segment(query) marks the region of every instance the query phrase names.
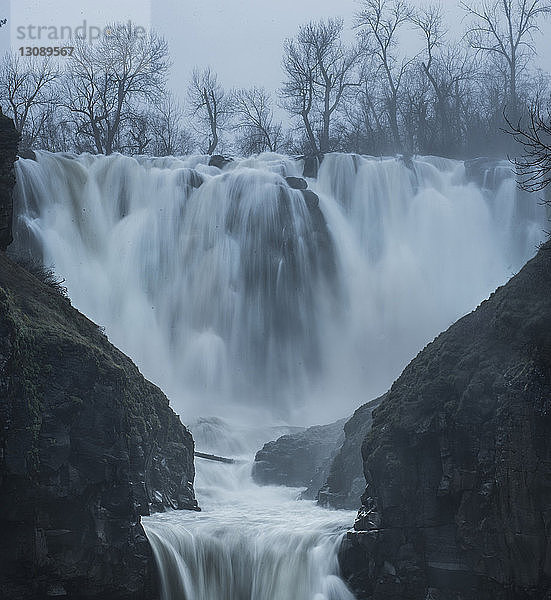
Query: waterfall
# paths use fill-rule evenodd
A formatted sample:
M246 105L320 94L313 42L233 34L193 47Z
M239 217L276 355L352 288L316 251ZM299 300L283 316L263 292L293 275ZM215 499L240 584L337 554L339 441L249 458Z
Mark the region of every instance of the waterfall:
M36 161L18 160L16 245L29 249L62 275L74 305L105 328L111 340L137 362L143 373L164 389L176 410L187 415L229 415L254 408L268 417L300 422L329 420L350 413L361 403L385 391L407 363L426 343L506 281L535 251L545 223L544 210L534 198L520 196L506 162L485 171L479 181L468 177L462 162L430 157L380 159L333 153L324 159L317 180L309 180L309 188L319 195L319 208L308 204L302 193L287 186L284 176L299 176L302 162L272 154L231 162L223 172L207 164L208 156L158 158L52 154L39 151Z
M167 513L144 518L143 523L152 546L160 574L162 600L289 600L353 600L353 596L338 575L337 551L342 531L353 521L354 513L342 511L327 511L307 502L294 500L299 490L273 489L253 490L250 481L232 500L226 493L219 496L225 501L214 504L202 503L206 509L204 513ZM210 467L221 471L223 466Z
M339 575L337 552L343 534L353 521L355 514L351 511L330 511L319 507L310 501L296 501L299 489L270 486L258 487L250 478L250 456L242 454L242 463L229 465L199 461L195 487L202 506L202 512L174 511L142 519L159 570L162 600L355 600ZM217 420L214 425L221 437L214 446L208 445L207 424L203 423L193 430L196 442L203 448L216 452L227 446L232 435L225 424ZM255 437L263 433L242 429L238 437L241 443L248 439L251 446Z
M237 465L197 463L196 493L204 512L175 511L142 519L159 569L162 600L353 600L340 577L336 555L341 537L353 521L352 512L324 510L307 501L296 501L299 489L255 486L250 477L251 458L263 441L277 437L274 423L324 423L348 415L361 404L385 391L410 359L437 334L474 307L533 255L542 237L547 215L536 199L519 194L506 163L483 167L477 175L462 162L430 157L380 159L341 154L326 155L316 179L307 180L312 196L291 187L284 177L301 175L301 161L273 154L233 161L222 172L202 156L158 158L37 153L37 161L19 159L17 166L15 251L38 257L63 277L74 305L105 328L110 340L135 359L144 374L162 387L186 422L197 416L193 430L198 449L240 457ZM232 418L230 425L223 419L197 418L206 415Z

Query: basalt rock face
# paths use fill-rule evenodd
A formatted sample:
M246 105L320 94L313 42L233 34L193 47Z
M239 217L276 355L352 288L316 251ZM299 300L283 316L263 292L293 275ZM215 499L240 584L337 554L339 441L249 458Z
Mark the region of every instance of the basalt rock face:
M354 532L349 533L340 554L343 572L360 599L411 600L510 600L547 599L551 597L551 243L547 243L522 271L472 313L456 323L421 352L397 380L374 415L373 426L362 447L366 488Z
M282 436L276 440L266 443L260 451L256 454L252 472L253 478L256 482L265 485L284 485L292 487L307 487L313 492L306 497L314 497L318 490L325 480L324 473L343 440L343 433L344 419L331 424L311 427L300 432Z
M15 184L14 165L16 158L18 144L20 137L14 126L13 121L0 113L0 250L5 250L12 241L12 230L13 204L12 191Z
M226 165L230 164L234 159L220 155L212 155L209 160L208 165L210 166L214 166L222 170Z
M356 509L365 487L365 482L361 452L362 442L371 428L372 422L372 412L381 402L384 396L367 403L358 409L344 425L344 441L330 464L322 487L318 489L317 497L320 505L343 509Z
M365 484L361 451L362 442L371 427L372 419L372 412L381 402L382 396L360 407L349 420L344 419L328 425L311 427L303 431L285 435L267 444L257 453L253 467L253 477L258 483L307 487L301 495L302 499L317 499L321 506L344 509L354 509L358 506Z
M194 476L193 438L170 408L162 391L144 379L132 362L109 343L98 327L73 308L67 299L4 257L0 256L0 527L0 597L8 599L43 598L56 595L82 599L149 599L155 597L155 567L139 516L165 507L197 509L192 484Z

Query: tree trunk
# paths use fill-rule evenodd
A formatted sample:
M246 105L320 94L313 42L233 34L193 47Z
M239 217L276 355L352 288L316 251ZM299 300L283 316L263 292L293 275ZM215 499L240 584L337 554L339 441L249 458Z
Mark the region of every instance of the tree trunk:
M391 97L388 101L388 109L390 126L395 146L395 151L397 152L401 150L402 146L398 127L397 114L397 102L395 97Z
M303 111L302 114L303 121L306 129L308 138L312 148L313 153L318 156L322 153L318 149L314 134L306 112Z
M207 153L212 156L218 144L219 139L218 137L216 117L215 110L216 112L216 107L214 97L212 106L209 97L209 93L205 87L203 90L203 97L207 109L209 121L210 126L212 135L212 139L209 140L209 145Z
M517 92L516 85L516 58L513 52L510 63L510 100L509 98L510 106L510 110L512 113L514 119L516 120L518 116L517 112L518 110Z
M213 154L218 144L218 136L215 128L212 130L213 134L212 140L209 140L209 145L207 153L211 156Z
M329 140L330 118L330 93L329 84L326 83L324 98L323 125L322 132L320 138L320 153L324 154L329 151Z

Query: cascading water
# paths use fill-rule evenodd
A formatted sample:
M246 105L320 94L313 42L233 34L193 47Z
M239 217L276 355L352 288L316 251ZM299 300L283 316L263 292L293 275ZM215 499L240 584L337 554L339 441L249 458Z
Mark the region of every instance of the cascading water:
M249 457L244 455L243 464L223 465L203 461L199 463L195 487L203 509L201 513L176 512L154 515L142 520L152 547L160 574L162 600L352 600L353 596L338 575L337 549L343 532L354 519L354 513L347 511L329 511L315 506L313 502L297 501L298 489L278 487L260 487L251 482ZM213 451L222 446L208 446L200 431L194 435L198 444Z
M544 209L533 198L519 198L510 172L505 166L492 170L493 184L487 189L467 180L463 163L431 157L405 161L333 154L323 160L318 180L310 180L310 187L319 194L321 211L308 205L300 191L289 189L282 176L299 174L300 161L271 154L231 163L224 172L206 165L207 157L157 159L83 155L78 157L38 153L38 161L20 160L17 167L19 216L16 232L20 245L31 247L64 278L74 305L105 327L110 339L136 360L143 372L166 391L176 409L187 415L233 415L240 407L264 408L267 415L300 422L329 420L351 413L359 404L385 391L419 349L508 278L534 253L545 223Z
M488 171L479 183L468 178L463 163L432 157L376 159L335 153L324 158L317 180L308 180L320 203L289 187L283 177L300 175L300 161L271 154L232 163L222 172L199 156L161 159L82 155L78 157L39 152L37 161L18 160L16 245L51 263L64 279L74 305L105 328L111 340L134 358L145 374L163 387L185 420L205 414L231 417L233 421L322 423L350 414L356 407L386 390L408 361L430 339L476 305L531 257L543 235L546 214L536 199L520 197L506 164ZM143 519L162 574L164 599L345 600L352 598L338 575L335 550L344 529L353 520L350 513L325 511L305 502L295 502L296 490L258 487L251 482L248 463L241 465L199 465L195 489L204 513L170 513ZM225 438L198 425L194 431L199 449L233 453L248 461L264 435L247 445L248 435L234 425L234 437Z
M301 192L288 187L280 174L298 169L293 160L277 158L260 162L256 169L244 164L224 175L200 162L202 158L139 161L121 156L71 158L42 153L37 164L23 161L18 173L21 220L20 234L26 246L38 248L46 263L53 263L64 278L74 304L105 327L111 339L137 361L144 373L168 391L177 409L223 412L238 398L245 404L263 405L287 415L293 399L306 393L308 378L320 365L321 339L317 321L332 296L330 277L334 273L330 238L320 213L309 211Z

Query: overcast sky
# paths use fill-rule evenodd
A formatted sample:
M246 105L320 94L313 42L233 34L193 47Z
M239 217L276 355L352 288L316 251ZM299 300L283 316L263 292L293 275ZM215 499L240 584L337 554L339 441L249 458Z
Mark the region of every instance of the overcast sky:
M205 66L210 65L217 73L226 87L262 85L275 92L282 80L281 61L283 39L296 35L300 24L323 17L340 16L344 18L348 34L352 38L351 28L353 17L359 6L359 0L238 0L234 3L227 0L112 0L13 0L0 0L3 14L8 12L9 27L0 28L0 49L4 51L11 46L16 51L20 46L39 45L38 40L28 40L28 25L60 28L64 26L75 28L83 25L102 28L110 22L130 19L137 26L152 27L169 41L172 63L171 87L183 98L193 65ZM462 13L456 0L444 0L442 4L449 16L447 23L451 34L460 36L465 24L461 22ZM546 22L543 29L544 35L537 37L540 65L551 71L551 23ZM406 46L415 46L415 34L407 31L404 35ZM411 0L417 6L424 4L423 0ZM21 26L25 30L26 39L21 39Z

